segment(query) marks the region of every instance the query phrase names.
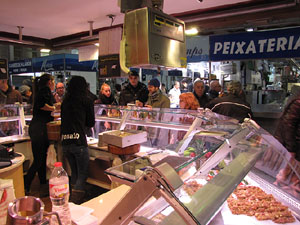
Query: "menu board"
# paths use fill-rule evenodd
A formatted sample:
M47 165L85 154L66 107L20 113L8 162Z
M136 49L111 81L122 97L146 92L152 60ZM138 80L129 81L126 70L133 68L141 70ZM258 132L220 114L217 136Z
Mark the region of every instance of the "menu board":
M8 79L8 74L7 63L7 59L0 59L0 79Z

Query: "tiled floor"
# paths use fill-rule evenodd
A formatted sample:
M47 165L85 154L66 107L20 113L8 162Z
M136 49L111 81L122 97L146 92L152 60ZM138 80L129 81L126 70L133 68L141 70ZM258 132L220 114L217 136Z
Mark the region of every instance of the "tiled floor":
M84 200L84 202L96 197L108 191L109 190L104 189L94 185L88 184L86 184L86 194ZM40 186L38 176L36 176L32 183L31 188L31 192L30 194L31 196L40 197ZM51 211L51 201L49 197L43 197L41 199L45 205L45 211Z

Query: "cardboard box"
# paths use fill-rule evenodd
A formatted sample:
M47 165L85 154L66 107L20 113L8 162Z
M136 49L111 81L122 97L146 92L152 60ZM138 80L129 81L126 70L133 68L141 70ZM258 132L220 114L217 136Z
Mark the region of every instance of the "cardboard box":
M147 141L147 132L143 131L131 130L122 131L116 130L112 130L114 131L107 132L103 134L103 141L108 144L109 144L123 148L133 145L143 143Z

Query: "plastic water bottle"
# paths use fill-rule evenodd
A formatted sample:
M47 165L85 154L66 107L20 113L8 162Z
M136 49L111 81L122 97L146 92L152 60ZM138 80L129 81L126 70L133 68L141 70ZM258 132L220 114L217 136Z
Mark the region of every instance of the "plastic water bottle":
M54 166L55 166L51 175L49 182L49 193L52 204L52 210L53 212L57 212L63 225L71 225L71 216L68 202L69 200L69 181L68 176L66 172L63 168L61 162L56 162ZM54 224L58 224L58 222L55 216L52 216L51 221L51 225Z

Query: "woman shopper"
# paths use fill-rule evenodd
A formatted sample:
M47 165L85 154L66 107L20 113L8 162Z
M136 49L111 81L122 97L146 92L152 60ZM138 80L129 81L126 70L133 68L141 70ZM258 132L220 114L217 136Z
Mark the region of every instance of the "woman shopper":
M95 104L112 105L117 105L117 102L113 94L112 94L110 86L107 83L103 83L99 92L99 99L98 99L94 102ZM100 122L100 127L99 132L104 132L102 131L110 130L112 126L112 124L106 121L104 122ZM106 110L103 110L102 115L107 115L107 114Z
M180 108L183 109L197 110L200 106L196 98L192 92L185 92L187 93L182 93L179 97L180 102L179 103Z
M70 201L80 205L85 195L85 183L88 176L88 170L89 156L86 137L86 127L90 128L94 126L95 123L94 108L93 100L89 98L87 94L88 88L85 78L78 76L73 76L69 82L67 87L67 91L61 107L61 130L63 151L69 162L71 170L71 185L72 189Z
M53 76L49 74L45 74L40 77L35 78L34 85L34 91L35 95L33 105L33 117L30 123L29 129L29 133L31 141L33 157L34 158L33 162L26 175L25 180L25 191L27 196L30 191L30 187L35 175L37 171L38 173L40 184L40 196L43 197L48 195L48 185L46 179L46 162L47 150L49 146L49 142L47 134L47 128L46 124L54 119L51 114L55 109L54 102L54 98L51 92L55 89L55 84Z

